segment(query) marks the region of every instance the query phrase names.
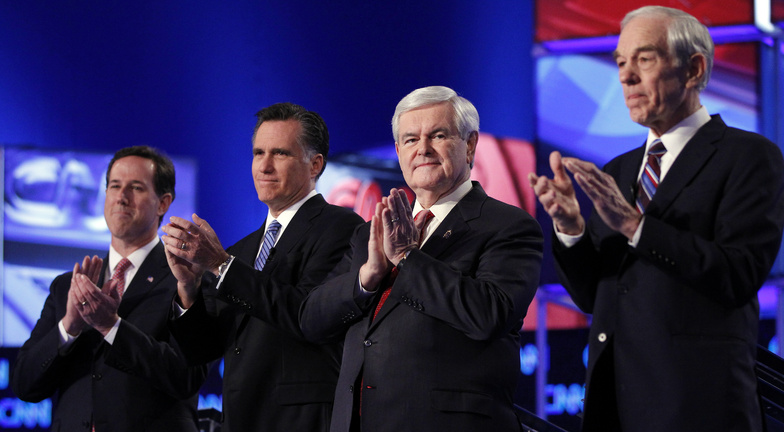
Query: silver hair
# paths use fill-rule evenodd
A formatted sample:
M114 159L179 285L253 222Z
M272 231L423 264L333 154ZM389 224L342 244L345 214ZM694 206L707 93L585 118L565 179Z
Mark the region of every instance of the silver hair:
M697 53L702 54L706 60L706 67L704 76L698 86L698 91L704 90L709 81L713 65L714 51L714 43L707 28L694 17L686 12L677 9L660 6L645 6L628 13L621 22L621 31L632 19L640 17L657 17L670 18L667 27L667 40L670 53L674 57L676 67L688 65L691 57Z
M457 127L461 139L467 139L471 133L479 131L479 116L477 110L471 102L460 96L453 90L447 87L441 86L431 86L414 90L403 98L398 104L395 110L392 120L392 129L394 138L396 142L398 141L399 121L402 114L412 110L426 106L445 102L449 102L453 108L454 114L454 122Z

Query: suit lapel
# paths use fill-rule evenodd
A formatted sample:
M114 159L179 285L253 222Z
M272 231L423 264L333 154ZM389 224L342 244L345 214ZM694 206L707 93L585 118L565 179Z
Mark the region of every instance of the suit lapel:
M667 173L666 177L661 182L652 200L646 209L646 213L652 215L661 215L669 208L680 193L702 170L715 151L714 143L721 138L726 126L719 116L715 116L699 130L686 145L683 150Z
M127 317L130 313L148 294L151 290L169 274L168 264L165 258L165 254L163 245L160 241L148 255L132 279L124 295L120 304L118 314L122 317Z

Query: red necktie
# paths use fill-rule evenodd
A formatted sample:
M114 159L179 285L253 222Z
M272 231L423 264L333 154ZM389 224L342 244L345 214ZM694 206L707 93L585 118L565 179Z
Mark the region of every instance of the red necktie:
M398 269L396 265L391 271L390 275L387 281L387 285L383 292L373 315L373 320L381 309L386 300L389 296L390 292L398 273ZM421 210L415 217L415 225L419 223L423 218L424 220L421 224L419 235L419 242L420 248L424 237L426 227L429 222L434 216L432 212L428 210Z
M117 291L120 297L123 295L125 287L125 274L126 270L130 267L132 263L126 258L122 258L116 266L111 278L112 279L117 281Z

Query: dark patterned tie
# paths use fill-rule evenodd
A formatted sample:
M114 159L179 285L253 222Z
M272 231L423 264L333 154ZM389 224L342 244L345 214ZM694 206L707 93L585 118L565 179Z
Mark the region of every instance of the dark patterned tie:
M638 191L636 203L637 211L643 214L647 206L653 198L659 183L661 170L660 165L662 155L666 153L666 149L660 139L656 139L652 144L648 152L648 157L645 167L638 183Z
M265 234L260 252L255 262L255 268L258 270L262 270L269 256L271 250L275 243L276 238L281 225L278 221L274 220L270 222L270 223Z
M131 261L126 258L122 258L117 264L111 277L111 280L116 280L117 286L117 291L119 296L122 297L125 289L125 273L127 269L132 265Z

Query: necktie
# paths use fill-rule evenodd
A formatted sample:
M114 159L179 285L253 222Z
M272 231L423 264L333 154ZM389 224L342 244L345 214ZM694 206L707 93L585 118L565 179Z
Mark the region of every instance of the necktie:
M648 151L648 158L643 172L638 183L638 194L636 202L636 208L642 214L652 199L655 193L659 183L661 170L660 165L662 155L666 153L666 149L660 140L656 139Z
M117 286L117 292L121 298L123 294L125 289L125 273L127 269L132 265L131 261L126 258L122 258L117 264L111 277L112 280L116 280Z
M271 250L275 243L276 238L281 225L278 221L272 220L269 225L265 234L260 252L255 262L255 268L258 270L262 270L269 256Z
M381 309L386 300L389 296L390 292L398 273L397 267L394 267L391 272L385 289L382 294L378 304L374 312L373 319L374 319ZM422 223L419 233L419 242L420 248L423 238L424 240L425 229L430 220L434 217L433 213L428 210L421 210L415 217L415 225L421 222ZM424 222L420 221L424 218Z

